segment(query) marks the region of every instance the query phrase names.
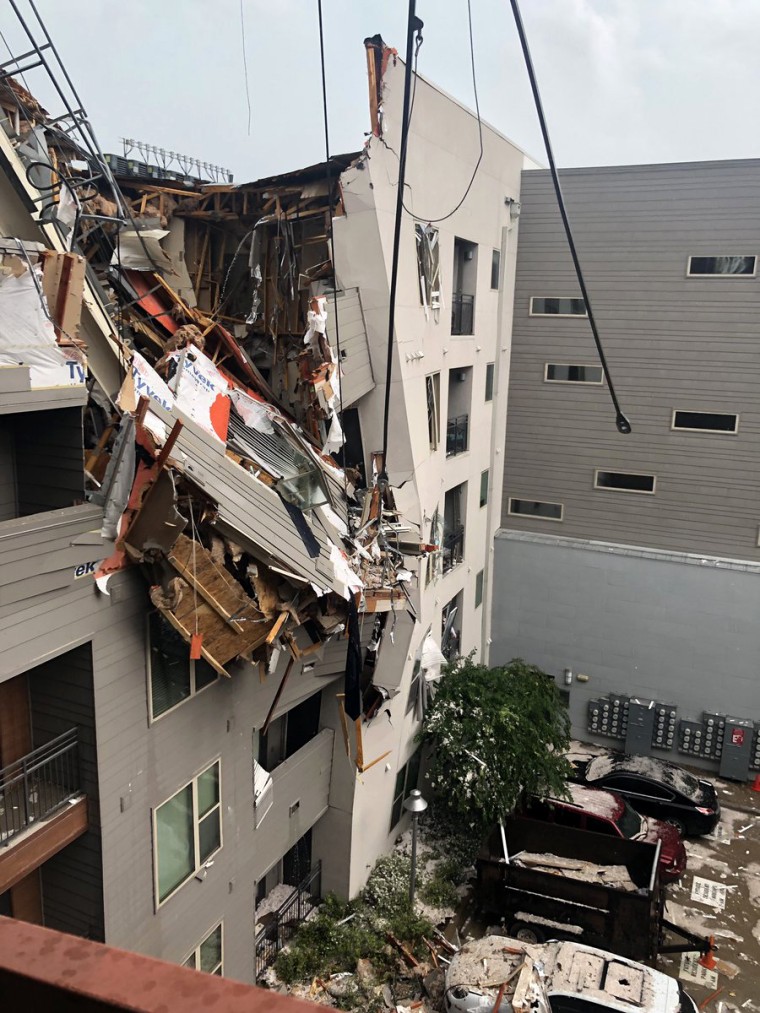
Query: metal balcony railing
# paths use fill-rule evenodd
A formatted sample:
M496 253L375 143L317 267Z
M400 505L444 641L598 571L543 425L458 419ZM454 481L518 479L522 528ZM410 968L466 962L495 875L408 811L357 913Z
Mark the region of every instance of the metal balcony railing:
M294 934L297 928L317 906L321 898L321 862L317 862L315 866L272 915L267 925L263 927L255 937L255 968L257 979L273 963L280 951Z
M452 531L444 532L443 541L443 573L445 574L463 561L464 537L464 527L462 526Z
M455 456L468 450L469 420L469 416L465 414L448 420L447 425L446 452L447 457Z
M452 320L451 331L452 335L472 335L474 322L474 295L460 294L455 293L452 297Z
M75 727L0 770L0 847L6 846L19 834L50 815L81 791L78 755L78 732Z

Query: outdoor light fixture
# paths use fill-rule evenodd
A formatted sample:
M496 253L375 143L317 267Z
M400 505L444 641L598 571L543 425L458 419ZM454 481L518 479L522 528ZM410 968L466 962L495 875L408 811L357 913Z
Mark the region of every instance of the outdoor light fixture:
M573 679L573 671L569 668L564 669L564 681L566 686L572 685Z
M427 801L422 797L421 792L417 789L412 789L409 795L403 802L403 808L408 812L412 814L412 847L411 862L410 885L409 896L411 905L414 901L416 876L416 852L418 819L421 814L425 812L428 807Z

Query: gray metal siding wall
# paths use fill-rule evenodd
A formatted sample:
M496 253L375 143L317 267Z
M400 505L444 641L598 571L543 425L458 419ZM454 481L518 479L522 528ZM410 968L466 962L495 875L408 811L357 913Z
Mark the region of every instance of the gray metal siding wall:
M523 172L523 180L505 462L503 527L741 558L760 559L757 537L760 518L760 414L756 395L760 381L760 278L686 278L688 255L760 254L760 160L732 162L567 170L560 175L593 306L619 396L634 428L631 436L618 435L607 387L543 383L544 363L597 363L588 320L529 316L530 296L579 296L549 177L545 171ZM740 427L737 436L671 431L673 408L740 413ZM658 476L655 496L593 490L594 468L640 472ZM507 515L508 497L564 503L563 523Z
M589 741L585 718L589 699L615 692L677 704L679 718L700 720L703 710L744 717L759 717L757 663L760 650L760 572L757 565L728 567L694 557L689 560L669 554L646 553L642 550L613 551L612 547L528 534L500 531L495 542L494 601L499 602L499 621L494 623L492 661L499 665L519 656L538 665L561 681L565 668L589 676L588 682L573 681L570 690L570 708L574 734ZM667 754L678 763L679 753Z
M17 488L17 505L19 515L28 515L70 506L83 498L83 463L82 408L74 407L48 411L6 415L0 417L0 431L6 434L4 442L12 448L15 459L15 477Z
M92 653L88 643L28 672L33 736L35 748L73 727L79 729L79 763L82 789L88 796L89 830L43 865L41 870L44 916L46 926L100 941L104 940L103 875L102 866L95 717L93 690Z

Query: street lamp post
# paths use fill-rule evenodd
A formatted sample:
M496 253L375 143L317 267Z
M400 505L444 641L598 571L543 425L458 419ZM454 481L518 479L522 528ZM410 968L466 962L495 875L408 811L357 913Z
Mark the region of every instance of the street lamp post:
M403 801L403 808L412 814L412 848L411 861L410 884L409 894L410 904L414 903L416 874L416 855L417 835L418 817L427 810L428 804L418 789L411 789L409 796Z

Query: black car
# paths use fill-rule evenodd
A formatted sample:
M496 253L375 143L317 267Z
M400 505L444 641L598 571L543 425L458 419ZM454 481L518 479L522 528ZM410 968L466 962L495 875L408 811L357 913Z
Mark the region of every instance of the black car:
M699 778L671 762L654 757L611 753L596 756L572 754L568 757L573 767L571 780L591 787L608 789L624 796L634 809L644 815L650 815L670 823L685 835L701 835L711 833L720 818L720 807L714 786L708 781Z

